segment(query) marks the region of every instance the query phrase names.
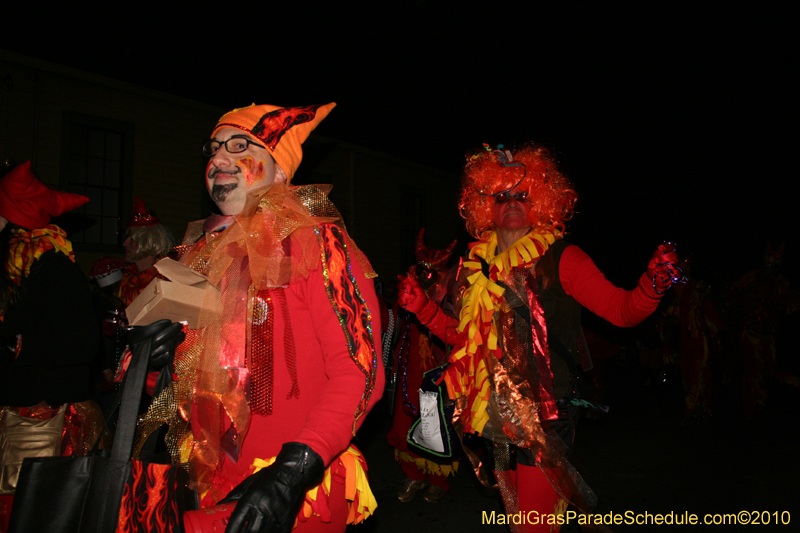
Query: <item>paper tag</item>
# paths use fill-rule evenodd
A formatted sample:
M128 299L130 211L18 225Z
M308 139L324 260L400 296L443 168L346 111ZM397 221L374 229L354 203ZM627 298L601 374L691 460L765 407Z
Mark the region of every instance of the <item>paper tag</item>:
M412 436L414 441L421 446L440 453L444 453L444 445L442 437L438 407L438 393L419 390L420 416L420 422L417 426Z

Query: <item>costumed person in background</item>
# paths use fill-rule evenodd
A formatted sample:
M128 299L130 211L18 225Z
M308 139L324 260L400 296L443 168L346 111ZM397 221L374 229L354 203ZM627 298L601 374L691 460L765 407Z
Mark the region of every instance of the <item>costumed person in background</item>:
M96 321L88 280L74 260L72 245L61 228L49 223L51 219L86 203L87 197L51 189L35 178L29 161L15 168L0 181L0 251L3 267L0 274L0 403L2 470L0 477L0 493L13 493L23 456L83 456L93 447L103 428L102 414L91 398L91 370L101 342L100 324ZM52 439L44 438L35 444L32 440L22 441L26 430L52 434ZM35 421L46 428L30 428Z
M199 493L201 507L234 508L226 529L229 533L265 531L344 531L347 523L359 523L377 507L367 481L364 456L349 442L384 389L384 372L381 360L379 310L370 263L345 231L341 216L327 197L330 186L289 186L302 158L301 144L334 107L334 103L293 109L261 104L233 110L222 117L202 149L208 160L205 185L222 214L191 224L182 245L187 249L180 262L204 274L222 293L210 291L199 317L200 329L190 329L174 360L176 380L158 397L140 425L139 443L164 422L171 426L165 439L174 461L189 464L191 487ZM189 532L198 514L187 513L186 526Z
M115 373L122 355L126 347L127 330L128 325L125 313L125 306L118 295L123 271L126 267L126 263L122 259L111 256L106 256L97 260L92 266L88 275L89 280L94 283L92 293L96 314L103 333L103 342L99 359L100 367L95 375L95 399L105 413L114 398L115 384Z
M791 288L789 280L781 273L784 245L774 248L768 243L765 251L763 267L751 270L734 283L730 291L730 313L738 328L738 342L741 354L741 405L742 415L749 420L755 417L767 406L767 382L772 379L793 386L799 386L797 377L783 373L776 373L777 354L776 347L776 332L788 316L800 309L800 295Z
M480 240L472 244L459 276L460 318L454 321L429 300L411 277L400 291L400 303L413 312L424 325L454 347L444 377L450 397L456 401L457 424L466 433L479 433L494 443L494 471L507 513L536 511L562 518L569 503L587 513L597 499L566 458L573 441L577 410L576 378L580 377L578 345L581 305L618 326L635 326L655 310L663 293L680 278L674 244L659 245L634 291L626 291L611 284L582 250L564 240L565 222L572 217L576 193L547 150L531 143L513 151L487 146L467 160L459 208L469 232ZM512 530L547 531L560 529L559 518L552 517L543 524L511 524Z
M126 266L119 288L119 296L125 306L130 304L158 274L154 265L156 261L167 254L175 245L175 240L170 230L162 224L157 216L149 213L140 197L135 197L134 205L131 218L128 222L124 241L125 259L130 264Z
M397 387L395 393L392 428L387 436L388 443L394 448L395 460L399 462L406 478L397 497L403 503L412 501L418 491L426 489L422 498L429 503L436 503L441 500L449 489L448 476L457 473L458 461L438 461L421 456L408 446L407 435L415 417L419 412L419 392L425 372L445 363L449 352L439 339L432 335L428 329L420 323L413 314L403 311L399 324L400 337L395 356ZM417 263L408 268L407 276L415 278L426 295L441 307L446 288L439 283L445 278L447 263L457 242L453 241L446 249L440 250L427 247L424 243L424 228L420 231L415 248ZM452 309L452 317L456 316L457 311Z
M710 297L710 288L696 279L688 278L691 273L691 262L686 257L680 261L679 266L688 279L686 283L677 285L668 298L661 327L665 364L679 364L683 380L685 410L684 423L694 417L711 415L713 410L712 356L719 354L715 346L725 328L719 314Z

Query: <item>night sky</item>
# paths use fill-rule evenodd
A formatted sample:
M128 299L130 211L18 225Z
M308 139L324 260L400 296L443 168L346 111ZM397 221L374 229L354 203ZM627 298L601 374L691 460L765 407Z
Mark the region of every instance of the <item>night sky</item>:
M539 141L551 146L581 195L570 237L586 249L605 270L639 274L643 265L630 266L628 261L644 261L661 240L674 240L708 272L721 269L737 274L759 265L766 241L786 244L786 273L794 277L798 271L795 145L798 141L796 8L712 6L631 3L626 7L603 3L552 8L535 3L416 1L373 4L368 8L304 8L301 2L279 11L219 4L213 11L138 13L91 25L72 11L57 23L39 20L6 29L0 37L3 48L226 108L240 107L254 102L293 106L335 101L340 105L320 127L318 133L459 174L467 151L484 143ZM395 201L376 192L375 201Z

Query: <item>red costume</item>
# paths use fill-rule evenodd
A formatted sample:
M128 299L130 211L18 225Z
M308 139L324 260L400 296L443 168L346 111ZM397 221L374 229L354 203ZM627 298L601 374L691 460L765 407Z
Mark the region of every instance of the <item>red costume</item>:
M425 372L445 363L449 352L411 313L400 311L399 330L400 340L395 351L397 389L395 395L392 427L387 437L389 444L394 448L395 460L399 462L406 479L398 497L401 501L409 502L417 491L425 488L429 482L431 486L424 495L425 500L436 504L449 488L448 476L456 474L459 461L435 460L421 456L408 446L407 436L419 407L419 392ZM444 296L445 288L441 284L446 265L456 244L456 240L445 250L430 249L424 243L424 228L418 236L415 253L418 262L409 269L409 274L419 280L422 285L430 288L426 292L439 303Z
M162 225L159 218L149 212L141 198L135 197L131 217L127 223L126 238L123 244L126 252L126 261L130 262L123 271L117 295L126 307L159 275L153 264L157 259L166 255L175 244L174 239L169 229ZM145 265L150 265L142 271Z
M18 166L0 180L0 231L3 244L0 280L0 530L6 527L22 461L24 457L71 456L86 455L98 439L102 429L102 413L91 398L90 389L93 361L100 344L100 331L95 319L88 282L75 261L71 243L62 229L49 223L52 218L74 209L89 201L87 197L51 189L38 180L31 171L31 162ZM51 420L50 438L30 425L34 421Z
M652 313L658 305L659 297L653 289L652 280L643 274L636 289L628 292L611 284L581 249L559 240L557 245L547 246L560 254L558 265L558 280L547 287L540 286L542 293L561 287L565 298L583 306L618 326L634 326ZM591 491L579 479L577 472L571 471L567 476L561 469L569 471L571 467L542 469L532 466L541 462L541 458L531 457L528 464L518 455L516 469L510 469L505 483L525 490L518 490L517 510L554 514L562 513L566 508L565 500L593 505ZM451 397L465 397L463 421L466 432L486 433L486 425L494 414L487 411L492 386L489 382L491 370L485 366L484 361L468 354L463 350L454 350L446 379ZM546 379L539 379L539 399L543 404L547 395L552 402L570 396L572 384L568 366L551 352L543 357L551 373L549 387ZM458 321L445 314L430 300L428 304L417 316L430 329L458 347L468 344L467 330L458 331ZM572 323L573 328L562 328L551 332L558 322L569 317L558 304L550 306L545 303L542 307L548 335L568 334L557 340L570 348L571 353L576 353L577 338L576 321ZM545 442L544 415L508 406L520 418L531 417L521 425L539 426L540 438ZM498 276L498 280L510 287L516 286L512 278L527 270L535 275L538 260L520 261L520 265L511 270L509 276ZM461 279L467 285L466 279L482 271L470 267L470 261L465 261ZM512 334L503 341L498 341L498 350L505 354L510 347ZM540 450L540 455L552 452L558 455L559 462L566 463L565 450ZM556 421L564 416L554 404L550 420ZM519 437L522 442L524 434L535 435L538 431L532 427L525 427ZM560 436L567 448L571 445L572 433ZM491 426L495 434L503 423L496 420ZM573 484L564 481L568 477L579 481ZM509 299L501 297L498 301L509 305ZM551 483L557 487L561 494L550 488ZM491 253L487 262L495 264ZM579 498L575 490L585 492ZM523 449L533 451L529 444ZM541 254L543 261L549 252ZM503 475L496 471L498 479Z
M459 320L447 317L411 283L406 286L409 298L401 300L430 330L455 347L444 377L450 397L456 401L456 424L466 433L477 433L492 441L494 452L494 471L507 513L546 518L511 525L513 531L558 531L568 502L587 513L597 499L566 458L574 436L580 357L577 350L581 305L619 326L635 326L655 309L662 293L677 279L673 245L660 246L634 291L626 291L611 285L583 251L561 240L564 221L570 218L576 195L545 149L531 145L514 152L489 149L469 159L465 170L460 212L467 220L467 229L480 240L470 246L469 257L462 263L455 291ZM477 470L480 462L468 452Z
M344 230L340 215L327 196L327 190L316 186L295 187L275 182L250 190L243 210L235 216L215 216L190 226L184 241L181 262L204 274L220 293L209 293L199 317L200 329L190 330L175 356L176 381L157 398L140 427L139 446L160 423L168 423L167 445L175 461L190 464L191 485L200 495L201 508L213 506L255 472L272 465L286 443L298 443L319 454L326 469L321 483L307 491L294 525L298 531L343 531L347 523L358 523L372 513L376 506L366 478L366 463L350 440L382 393L384 374L381 362L379 308L370 264ZM253 134L263 112L283 108L252 106L223 116L224 127L235 126ZM283 150L299 144L334 105L330 104L316 116L285 125ZM270 152L289 177L300 160L277 150ZM296 124L309 126L298 143Z

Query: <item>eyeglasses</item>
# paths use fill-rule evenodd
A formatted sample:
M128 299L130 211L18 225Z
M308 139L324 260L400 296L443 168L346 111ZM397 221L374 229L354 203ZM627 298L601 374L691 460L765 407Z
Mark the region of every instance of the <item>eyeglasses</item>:
M251 144L262 148L266 148L258 144L244 136L233 136L225 141L220 141L213 139L204 144L202 150L204 155L209 157L213 156L219 151L220 147L224 145L227 151L232 154L241 153L247 150Z
M527 201L528 195L528 191L521 191L515 194L512 194L506 191L493 196L496 204L503 204L507 202L512 198L519 202L523 202Z

